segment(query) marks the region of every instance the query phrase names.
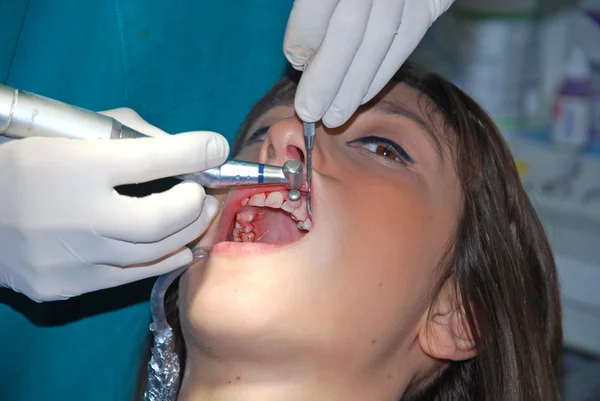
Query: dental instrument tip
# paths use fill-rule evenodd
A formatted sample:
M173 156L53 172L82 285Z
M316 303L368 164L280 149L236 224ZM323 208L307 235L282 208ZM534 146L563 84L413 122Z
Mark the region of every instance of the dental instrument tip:
M283 173L288 181L287 185L288 189L293 190L298 190L302 185L302 170L303 168L301 160L292 159L285 162L282 168Z
M292 190L288 191L288 200L290 200L292 202L296 202L300 200L301 196L301 194L299 190Z

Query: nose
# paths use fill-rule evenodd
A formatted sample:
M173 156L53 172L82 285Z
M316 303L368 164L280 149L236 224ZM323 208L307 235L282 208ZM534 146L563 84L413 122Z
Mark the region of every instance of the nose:
M296 159L304 163L306 158L306 151L304 143L303 131L303 127L301 122L295 118L278 121L270 127L262 144L259 154L259 162L262 163L276 165L283 165L287 160Z

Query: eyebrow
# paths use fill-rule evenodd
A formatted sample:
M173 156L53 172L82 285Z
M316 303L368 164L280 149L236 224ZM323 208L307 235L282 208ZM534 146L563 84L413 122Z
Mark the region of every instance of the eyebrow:
M417 114L409 110L398 103L387 100L378 100L369 111L384 115L399 116L407 118L419 125L422 130L426 132L434 144L439 159L443 160L443 156L442 145L438 134L427 121Z

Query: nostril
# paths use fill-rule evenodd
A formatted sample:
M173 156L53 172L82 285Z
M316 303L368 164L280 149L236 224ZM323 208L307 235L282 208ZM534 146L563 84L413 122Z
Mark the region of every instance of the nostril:
M300 160L303 164L305 161L305 156L303 151L299 148L295 146L291 145L289 145L287 150L289 154L295 156L294 158L296 158Z

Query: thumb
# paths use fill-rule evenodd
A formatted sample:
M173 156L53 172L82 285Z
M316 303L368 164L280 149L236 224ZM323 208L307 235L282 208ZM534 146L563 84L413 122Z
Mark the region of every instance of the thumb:
M208 132L190 132L181 134L158 138L124 139L116 141L100 141L89 147L90 160L99 159L95 165L105 168L105 173L113 186L144 182L167 177L189 174L206 170L223 164L229 155L229 146L227 140L219 134ZM105 162L110 159L110 163Z
M111 266L99 266L99 268L106 269L118 269L118 271L109 273L113 278L114 283L106 283L105 287L108 288L125 284L168 273L186 265L192 262L193 257L192 252L189 248L185 247L151 264L137 265L122 268L118 268Z

